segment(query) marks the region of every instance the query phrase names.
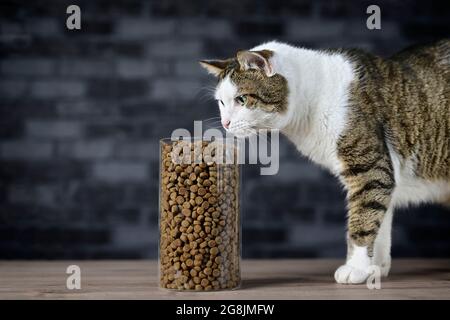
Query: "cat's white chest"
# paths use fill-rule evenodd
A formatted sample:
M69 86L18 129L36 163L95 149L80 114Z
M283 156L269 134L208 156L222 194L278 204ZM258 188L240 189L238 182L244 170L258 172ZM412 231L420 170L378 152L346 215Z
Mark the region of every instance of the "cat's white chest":
M290 138L295 144L298 150L313 161L331 171L333 174L338 175L342 170L342 164L338 157L337 143L342 133L347 127L348 113L346 97L345 95L340 99L336 99L339 103L335 105L328 100L324 105L333 107L329 109L325 107L317 108L317 116L320 120L308 128L307 132L303 132L292 134Z
M314 162L326 168L336 175L341 171L341 164L338 158L337 153L337 140L330 136L323 136L316 133L315 135L307 137L303 142L301 137L297 139L296 144L297 148L301 153L309 158Z

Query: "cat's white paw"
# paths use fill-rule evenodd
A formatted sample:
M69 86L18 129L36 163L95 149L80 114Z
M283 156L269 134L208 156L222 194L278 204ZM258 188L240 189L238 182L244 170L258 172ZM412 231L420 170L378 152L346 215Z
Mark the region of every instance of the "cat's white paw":
M347 264L339 267L336 271L334 276L337 283L344 284L359 284L365 282L368 277L369 277L369 273L365 270L354 267Z

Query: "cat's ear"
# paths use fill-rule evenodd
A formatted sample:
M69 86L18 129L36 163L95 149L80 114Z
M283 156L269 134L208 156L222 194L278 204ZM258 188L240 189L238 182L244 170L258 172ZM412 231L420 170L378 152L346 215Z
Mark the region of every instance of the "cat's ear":
M267 76L270 77L274 75L275 73L271 64L269 60L273 53L272 51L268 50L262 50L260 51L238 51L236 56L240 66L245 70L252 69L258 69L264 71Z
M228 60L203 60L199 61L200 65L205 68L208 72L209 73L217 77L228 65L230 61Z

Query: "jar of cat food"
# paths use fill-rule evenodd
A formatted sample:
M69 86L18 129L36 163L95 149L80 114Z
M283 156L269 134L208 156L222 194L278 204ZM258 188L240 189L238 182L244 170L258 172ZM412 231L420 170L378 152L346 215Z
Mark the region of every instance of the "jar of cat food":
M168 289L201 291L235 289L240 285L240 273L241 239L239 194L240 190L240 168L237 162L237 149L235 145L220 141L180 140L162 139L160 143L160 168L159 225L160 229L159 266L160 287Z

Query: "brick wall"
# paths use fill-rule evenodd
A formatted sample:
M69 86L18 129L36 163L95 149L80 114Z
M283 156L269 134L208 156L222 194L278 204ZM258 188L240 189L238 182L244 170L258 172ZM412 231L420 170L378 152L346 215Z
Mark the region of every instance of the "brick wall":
M238 49L251 47L262 41L277 39L315 48L357 46L385 56L413 43L450 36L449 14L444 1L376 1L382 12L382 31L370 31L365 28L367 1L236 1L180 0L36 1L2 1L0 7L0 258L138 258L157 257L158 139L169 136L174 127L192 128L193 120L217 116L217 108L205 88L215 84L196 63L199 58L231 56ZM244 166L243 171L243 251L245 257L343 257L345 252L344 236L345 222L344 195L333 177L299 156L291 144L283 138L281 146L281 169L277 176L259 176L259 166ZM450 250L450 218L440 207L421 207L395 216L394 251L395 256L446 256ZM82 9L82 31L70 31L65 28L66 6L75 3Z

